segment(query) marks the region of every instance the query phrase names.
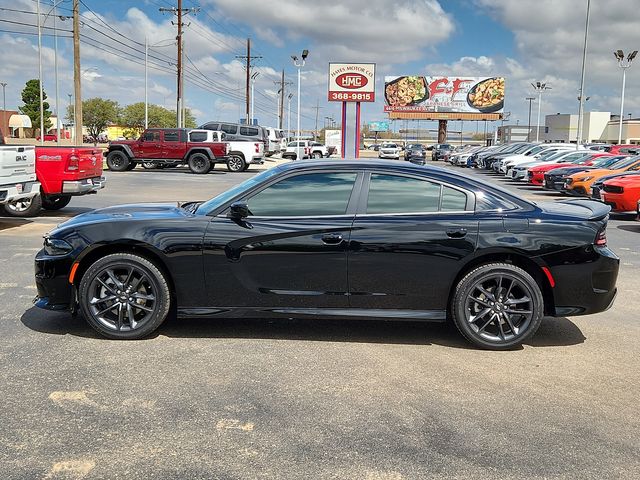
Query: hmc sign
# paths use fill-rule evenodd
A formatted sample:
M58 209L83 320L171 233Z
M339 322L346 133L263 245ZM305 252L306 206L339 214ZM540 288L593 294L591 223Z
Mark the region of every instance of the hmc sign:
M329 63L329 78L328 101L357 102L375 102L375 64L369 63Z

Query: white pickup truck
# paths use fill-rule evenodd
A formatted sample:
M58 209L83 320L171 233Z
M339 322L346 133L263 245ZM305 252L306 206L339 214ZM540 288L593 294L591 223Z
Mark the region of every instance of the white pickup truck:
M296 160L300 159L311 158L319 159L325 157L329 157L328 147L318 142L305 140L303 141L293 141L288 144L286 150L282 153L282 157L286 159Z
M229 171L234 172L246 171L250 165L259 164L263 164L265 155L264 148L264 143L259 141L227 141L225 132L212 130L197 129L189 130L189 142L226 142L231 146L228 154L227 167Z
M20 201L24 200L29 203L34 202L41 202L40 193L41 184L37 181L35 169L35 161L36 159L34 146L23 146L5 145L4 138L0 131L0 205L8 204L20 206Z

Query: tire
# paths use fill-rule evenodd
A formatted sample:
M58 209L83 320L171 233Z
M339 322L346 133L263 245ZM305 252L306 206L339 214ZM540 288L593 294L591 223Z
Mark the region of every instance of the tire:
M137 162L133 161L129 161L129 163L126 169L126 171L132 171L137 166Z
M4 209L6 214L12 217L34 217L40 212L42 205L41 195L37 195L30 198L17 200L13 202L9 202L4 205Z
M250 166L251 165L247 163L243 169L242 172L243 170L243 172L248 170Z
M205 154L199 153L194 153L188 157L188 166L191 172L195 174L205 174L209 172L211 163L209 159Z
M540 326L544 310L544 301L539 285L525 270L507 263L491 263L477 267L460 280L451 301L450 312L454 323L462 335L474 345L484 349L495 350L505 350L514 348L532 336Z
M100 258L90 265L81 278L78 293L80 308L84 317L91 327L107 338L128 340L144 338L157 329L165 320L170 310L171 296L167 280L161 271L151 262L145 258L134 254L116 253Z
M142 165L144 169L155 169L157 166L156 162L150 161L142 161Z
M58 210L63 208L68 205L71 200L71 195L43 195L41 200L42 204L42 208L46 210Z
M242 156L236 155L231 155L227 162L227 169L231 172L242 172L247 164Z
M210 162L209 171L209 172L214 170L215 169L215 165L217 165L213 162Z
M322 153L320 152L313 152L312 157L312 158L316 159L320 159L323 158Z
M130 161L127 155L123 151L115 150L116 151L109 152L107 156L107 165L109 170L119 172L125 171L129 165Z

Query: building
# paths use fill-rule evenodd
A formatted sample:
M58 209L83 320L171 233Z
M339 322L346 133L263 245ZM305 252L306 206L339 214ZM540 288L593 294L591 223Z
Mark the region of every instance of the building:
M525 125L504 125L499 127L498 128L498 140L503 143L523 142L536 140L536 126L529 127ZM544 137L545 127L540 127L539 139L540 137L541 141Z
M619 128L620 124L618 115L613 115L609 112L585 112L583 121L582 141L586 143L618 143ZM578 131L578 114L558 114L545 116L545 133L544 142L576 143ZM640 118L632 119L623 119L622 136L622 144L640 144Z
M622 144L640 144L640 118L628 118L623 120L622 125ZM618 139L620 127L620 115L614 115L607 124L603 136L603 141L606 143L618 143Z

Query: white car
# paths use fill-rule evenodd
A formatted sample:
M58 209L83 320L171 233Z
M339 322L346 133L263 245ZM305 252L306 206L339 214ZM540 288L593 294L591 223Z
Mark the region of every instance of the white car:
M526 180L528 177L528 169L533 166L544 164L563 163L569 163L580 159L586 155L593 153L591 151L583 149L576 151L574 148L573 150L563 151L559 151L542 161L533 161L526 163L520 164L510 169L507 176L513 180Z
M467 162L469 157L483 148L484 147L478 146L473 146L462 151L458 152L451 156L449 160L451 164L456 166L467 167Z
M533 145L524 151L516 155L507 156L494 164L494 171L502 173L506 173L507 165L516 160L521 160L524 162L532 159L543 152L551 148L556 148L567 147L567 144L554 144L550 143L548 144L541 144ZM575 145L573 149L575 150Z
M385 158L398 159L399 161L401 148L397 144L393 143L385 143L380 146L378 153L378 158Z
M517 156L505 162L501 167L501 172L505 174L505 176L510 176L510 170L515 167L523 164L527 164L533 162L542 162L547 160L558 153L564 152L568 153L577 151L575 147L566 146L564 147L552 147L541 151L532 157L530 156Z

